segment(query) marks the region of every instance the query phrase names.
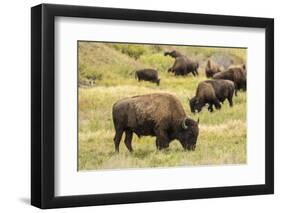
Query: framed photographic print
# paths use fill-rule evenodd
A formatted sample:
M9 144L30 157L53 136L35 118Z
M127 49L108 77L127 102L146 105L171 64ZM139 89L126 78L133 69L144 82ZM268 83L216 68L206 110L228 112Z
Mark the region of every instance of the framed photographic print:
M143 202L267 194L274 193L274 20L269 18L261 18L137 10L43 4L31 8L31 79L32 112L31 165L31 204L41 208L51 208Z

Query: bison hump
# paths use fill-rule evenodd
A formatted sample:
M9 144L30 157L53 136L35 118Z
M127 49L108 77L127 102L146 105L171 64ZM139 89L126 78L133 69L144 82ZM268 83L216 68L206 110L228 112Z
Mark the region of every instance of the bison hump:
M156 124L157 123L162 121L163 120L171 119L171 117L176 116L185 116L185 113L183 108L179 100L174 96L170 94L166 93L154 93L156 94L151 94L142 96L138 96L135 100L134 104L136 111L137 120L154 120Z

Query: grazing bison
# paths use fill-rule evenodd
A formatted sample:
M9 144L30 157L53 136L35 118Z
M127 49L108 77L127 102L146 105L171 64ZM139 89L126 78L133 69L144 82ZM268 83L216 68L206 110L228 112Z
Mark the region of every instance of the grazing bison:
M133 151L131 143L133 134L134 132L138 137L145 136L156 136L156 147L160 150L169 147L170 142L175 139L179 140L183 148L189 150L195 150L199 130L198 126L199 120L197 122L187 117L187 116L179 100L173 95L165 93L155 93L157 94L152 94L130 97L132 98L127 98L117 101L113 106L112 113L115 130L115 135L114 140L116 152L119 152L119 145L124 131L125 133L125 144L129 151Z
M143 70L139 70L135 72L135 78L139 81L143 80L144 81L149 81L155 83L159 86L160 82L160 79L158 77L158 72L156 70L152 69L141 69Z
M235 87L233 82L228 80L207 80L200 83L199 84L196 91L196 96L191 99L189 101L191 112L194 113L197 111L200 112L205 105L207 104L209 105L208 109L211 113L213 110L213 105L214 105L216 109L220 109L221 107L220 101L222 104L226 98L227 99L231 107L233 106L233 102L232 100Z
M198 72L199 63L196 61L192 60L189 58L183 55L179 52L174 50L174 51L164 53L165 56L169 56L175 58L175 61L172 67L168 69L168 72L172 72L176 74L174 75L186 75L190 73L192 73L194 76L199 75Z
M225 71L217 73L213 76L213 79L221 79L230 80L234 82L235 88L235 94L237 97L237 91L241 89L244 91L246 91L246 67L244 63L242 66L232 66L230 67Z
M209 78L213 77L213 75L217 73L222 71L222 70L218 65L213 62L212 63L209 59L207 62L207 64L205 70L206 77Z

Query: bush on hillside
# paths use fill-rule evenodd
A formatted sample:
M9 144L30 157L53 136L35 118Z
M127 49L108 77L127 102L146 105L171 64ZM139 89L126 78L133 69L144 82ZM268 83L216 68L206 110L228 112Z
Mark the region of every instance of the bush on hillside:
M142 55L146 53L147 49L144 45L140 45L126 44L114 44L113 47L117 50L123 53L124 54L128 55L130 57L134 58L136 60Z
M171 67L173 65L173 61L174 61L172 58L166 57L161 53L157 53L157 54L148 55L144 55L140 57L140 62L147 65L147 67L156 69L160 71L167 71L169 67Z

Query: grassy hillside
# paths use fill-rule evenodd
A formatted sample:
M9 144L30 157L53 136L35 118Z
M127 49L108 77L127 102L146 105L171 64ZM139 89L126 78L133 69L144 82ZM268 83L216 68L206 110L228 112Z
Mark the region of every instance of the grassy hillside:
M237 164L246 163L246 94L241 92L234 99L234 107L229 107L228 102L224 103L221 110L210 113L206 108L199 114L193 115L190 111L187 100L194 95L198 83L206 79L204 73L204 67L208 58L217 61L224 59L238 63L244 62L246 58L246 49L241 49L167 46L149 45L135 45L86 42L80 42L78 51L79 61L79 150L79 170L119 168L158 167L175 166L198 165ZM115 133L112 121L111 112L113 103L122 98L135 95L145 94L157 92L170 92L180 99L188 115L195 119L200 118L200 131L196 150L192 152L184 151L178 141L171 142L169 150L157 151L155 145L155 137L142 137L141 139L134 135L132 144L135 151L132 155L127 151L122 138L119 154L115 154L113 138ZM194 77L190 75L183 77L176 77L166 71L172 65L174 60L164 56L163 51L176 49L185 54L196 59L200 62L199 77ZM154 68L158 70L161 81L160 86L147 82L138 82L134 77L134 71L143 68ZM93 79L94 84L89 84L89 79Z

